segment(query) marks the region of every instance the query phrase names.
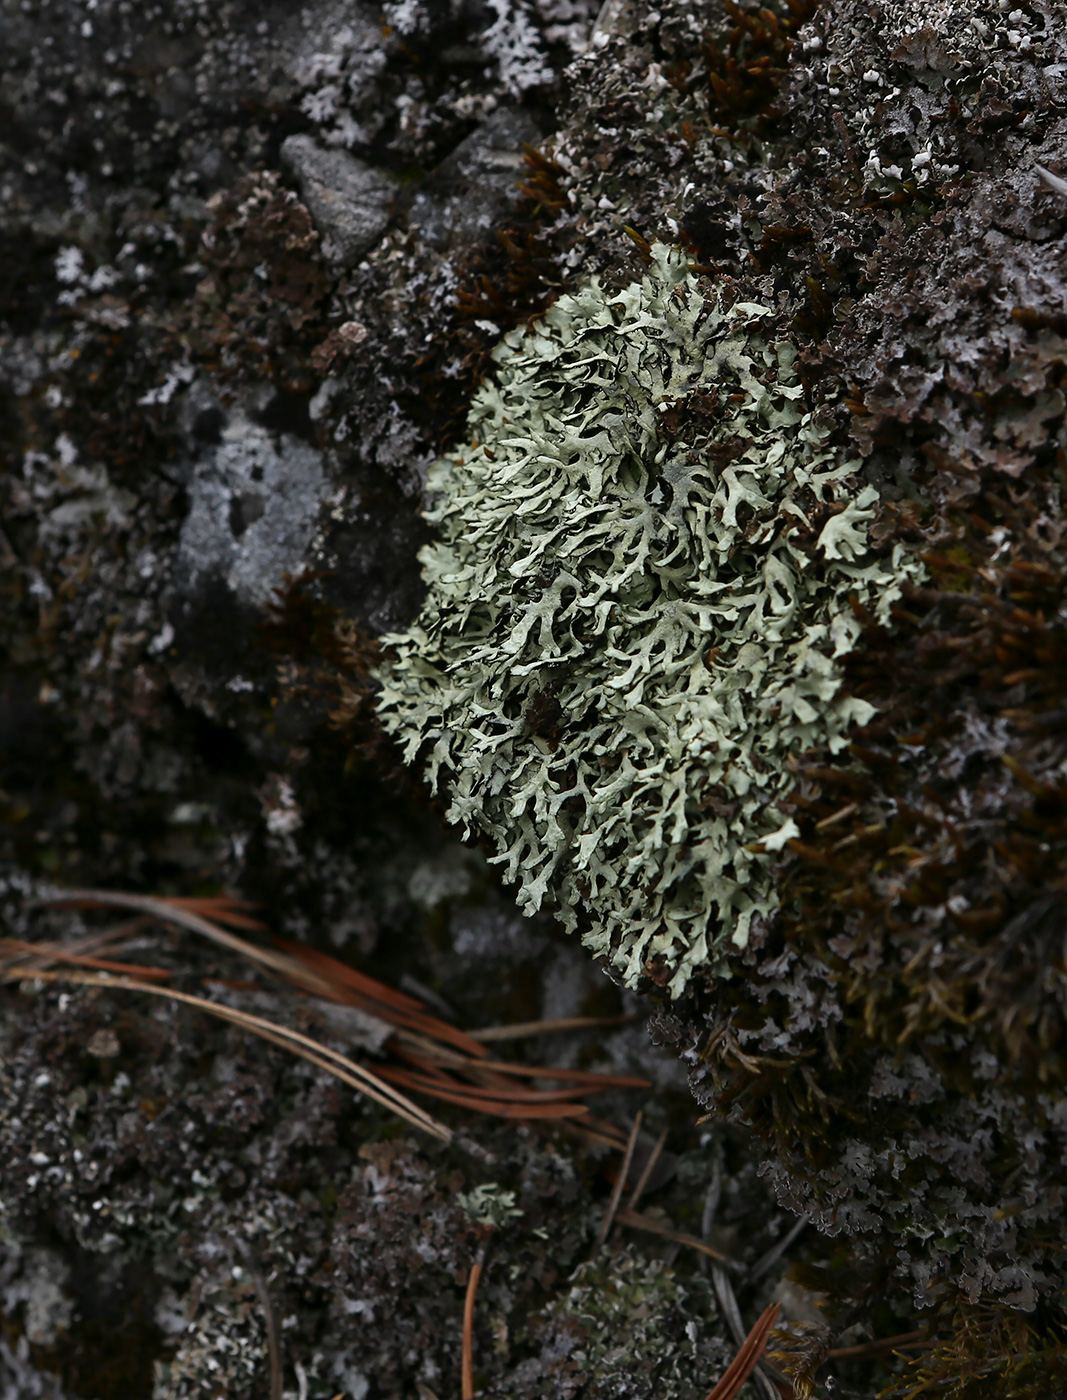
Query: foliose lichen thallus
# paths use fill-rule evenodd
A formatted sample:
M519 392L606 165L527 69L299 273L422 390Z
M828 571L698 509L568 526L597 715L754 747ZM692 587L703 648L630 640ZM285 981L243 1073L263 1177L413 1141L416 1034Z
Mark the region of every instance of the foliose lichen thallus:
M858 464L830 445L827 418L806 409L792 345L768 334L769 309L702 289L680 252L655 244L646 276L612 296L597 281L555 303L538 321L505 337L469 412L469 443L436 462L428 481L437 540L421 552L428 593L419 618L406 632L389 636L379 703L383 724L451 797L449 819L488 838L525 912L550 902L565 925L616 966L630 986L649 971L676 995L727 940L743 946L753 917L777 906L770 866L796 827L776 806L790 782L787 759L816 744L840 750L850 726L871 718L871 706L842 692L841 660L861 634L853 599L883 623L904 579L922 572L901 546L876 554L867 539L879 492L857 480Z

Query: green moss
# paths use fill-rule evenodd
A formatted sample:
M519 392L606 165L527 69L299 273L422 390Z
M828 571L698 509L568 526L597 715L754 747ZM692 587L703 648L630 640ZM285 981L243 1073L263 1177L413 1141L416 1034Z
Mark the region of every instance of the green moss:
M899 545L888 558L872 554L866 532L879 498L830 444L828 420L806 409L792 346L767 334L768 308L706 296L678 252L656 244L645 278L612 296L596 282L558 302L528 330L510 333L495 352L496 372L475 397L469 418L470 444L438 461L429 480L439 538L421 554L430 594L411 630L388 638L392 658L382 671L381 718L411 759L423 758L432 785L450 788L450 819L489 838L527 913L550 901L571 930L583 919L585 944L610 958L630 985L647 973L679 993L693 968L709 962L724 943L745 944L752 918L776 907L770 864L797 828L776 806L790 780L787 760L815 743L841 749L849 727L874 713L866 702L840 694L840 663L861 633L853 600L885 622L903 579L920 571Z

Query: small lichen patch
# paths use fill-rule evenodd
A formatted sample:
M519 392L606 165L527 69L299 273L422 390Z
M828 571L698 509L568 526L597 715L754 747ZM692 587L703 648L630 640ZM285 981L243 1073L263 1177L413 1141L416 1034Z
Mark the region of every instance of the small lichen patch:
M613 296L596 282L560 300L537 322L504 338L469 414L470 443L437 462L429 480L438 539L421 554L429 593L416 625L392 637L379 700L383 723L451 794L450 819L489 837L527 913L550 899L571 930L585 909L584 942L613 961L630 985L649 972L677 993L726 940L744 945L752 918L776 907L770 864L796 828L776 805L789 781L787 759L815 744L841 749L849 726L869 719L872 707L841 692L840 662L861 634L855 602L884 623L903 580L921 569L900 547L878 556L867 539L879 496L830 445L828 422L805 407L792 347L767 333L768 308L705 296L680 254L656 244L646 277Z

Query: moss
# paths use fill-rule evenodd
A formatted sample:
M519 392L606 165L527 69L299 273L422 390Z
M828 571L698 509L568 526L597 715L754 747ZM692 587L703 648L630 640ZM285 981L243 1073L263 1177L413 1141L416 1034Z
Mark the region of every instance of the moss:
M612 298L596 283L560 301L534 326L506 337L469 415L470 444L438 462L429 480L440 539L421 554L430 595L414 628L388 638L393 658L383 670L380 710L385 727L402 738L408 759L423 756L432 785L451 789L450 819L488 837L526 913L551 900L572 931L585 918L585 944L610 958L631 986L647 974L679 993L690 975L725 943L744 946L753 915L767 915L778 902L768 867L797 828L778 806L791 757L815 743L841 749L850 724L871 718L871 706L840 694L840 663L858 638L857 603L884 621L903 580L920 572L901 547L880 556L867 543L878 495L831 446L825 418L805 407L794 369L795 349L762 331L766 308L704 293L678 253L656 244L647 276Z
M331 285L320 251L320 239L305 208L273 171L258 171L243 177L233 188L216 194L207 204L213 220L202 237L199 253L207 274L200 280L187 310L187 333L195 361L216 375L221 383L260 378L271 380L281 391L305 397L314 386L310 356L326 332L326 304Z

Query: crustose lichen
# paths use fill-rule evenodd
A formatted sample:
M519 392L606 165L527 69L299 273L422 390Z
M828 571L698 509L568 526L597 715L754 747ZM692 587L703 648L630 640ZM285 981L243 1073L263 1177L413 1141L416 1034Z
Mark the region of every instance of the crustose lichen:
M559 301L534 325L506 336L469 413L470 443L437 462L429 482L439 539L422 553L428 596L417 624L389 641L380 705L384 725L403 740L408 760L423 755L431 782L450 789L450 819L488 836L528 913L549 899L572 930L586 910L584 942L613 961L630 984L651 970L676 993L726 938L743 945L752 918L777 904L768 867L796 828L775 806L789 781L786 759L815 744L842 748L849 725L870 718L870 705L841 694L840 658L853 648L860 633L853 598L883 622L904 578L919 569L897 546L890 558L872 554L866 534L878 493L856 483L857 464L830 448L826 423L805 408L792 346L765 335L766 307L706 298L679 253L657 244L646 277L612 297L597 282Z

